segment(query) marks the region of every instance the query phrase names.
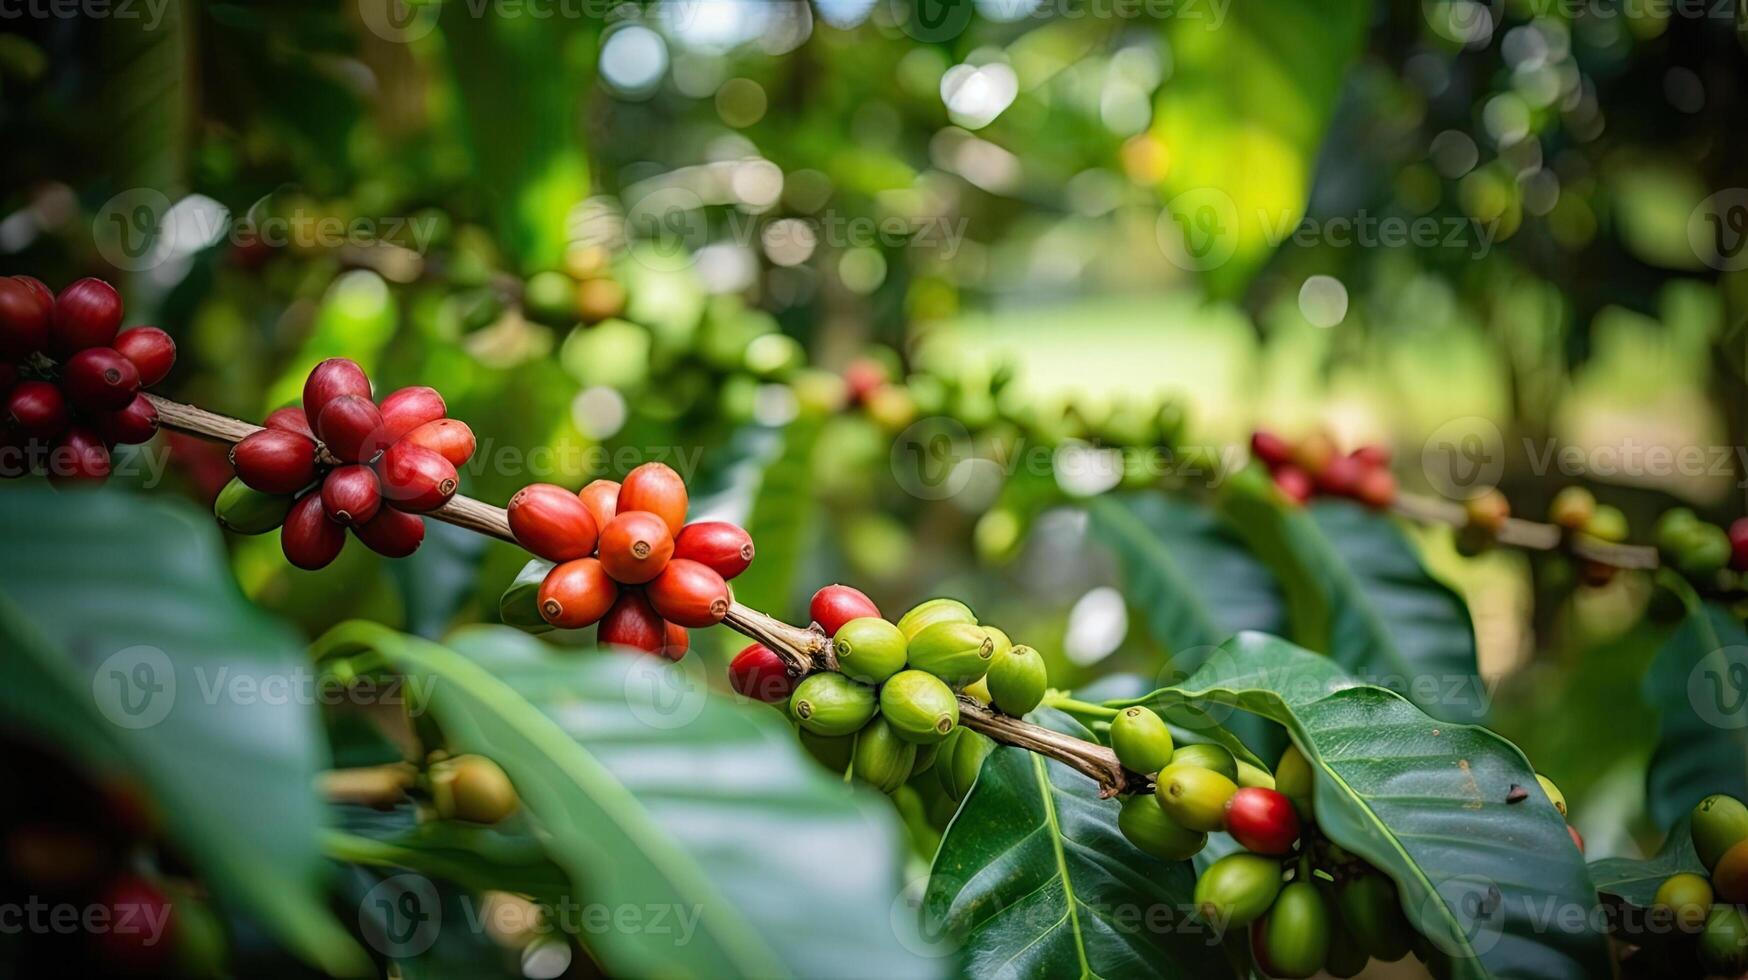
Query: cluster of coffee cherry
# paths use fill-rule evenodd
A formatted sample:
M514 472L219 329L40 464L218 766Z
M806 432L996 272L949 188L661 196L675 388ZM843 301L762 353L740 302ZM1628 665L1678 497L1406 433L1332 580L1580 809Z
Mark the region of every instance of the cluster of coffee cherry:
M633 469L622 482L599 478L576 492L554 484L532 484L517 491L507 506L508 523L515 540L529 552L555 564L546 574L537 593L538 613L548 625L574 630L599 623L598 642L642 650L678 660L689 650L688 629L714 626L726 616L732 600L727 582L747 570L755 554L751 537L740 527L723 521L686 522L689 500L684 481L671 467L652 461Z
M464 422L447 418L447 406L437 390L421 386L401 388L376 403L366 373L350 359L332 358L318 364L306 378L301 403L276 409L265 419L265 427L233 445L229 457L237 477L220 492L213 509L222 526L239 533L257 534L280 528L283 553L294 566L312 571L329 565L343 549L348 528L371 549L390 557L404 557L417 549L425 536L422 514L443 506L457 493L459 466L466 463L475 449L475 436Z
M1390 469L1391 454L1387 447L1375 444L1362 445L1344 454L1327 432L1318 431L1295 443L1267 430L1257 429L1251 437L1251 455L1268 469L1277 488L1288 500L1303 504L1318 494L1353 499L1375 509L1386 509L1395 502L1398 491L1397 481Z
M1692 810L1689 827L1693 848L1708 874L1679 872L1662 881L1654 895L1652 914L1666 919L1660 926L1675 926L1676 956L1695 956L1708 974L1738 976L1748 969L1748 915L1742 904L1748 902L1748 805L1729 795L1717 794L1704 799Z
M966 604L946 597L927 600L890 623L866 594L845 585L830 585L816 592L809 605L814 627L831 637L837 669L814 673L797 680L779 655L758 642L742 650L729 665L730 685L741 695L784 707L809 753L828 767L891 794L912 778L939 766L943 786L956 800L964 797L992 743L960 727L959 691L1017 718L1040 704L1049 682L1042 656L1032 647L1014 644L1002 630L980 623Z
M121 330L124 311L120 296L110 284L95 278L83 278L65 287L57 297L42 281L28 276L0 277L0 395L5 398L5 421L0 427L0 476L17 477L33 472L46 473L55 483L102 482L111 474L111 450L115 445L144 443L157 431L157 412L139 389L159 382L171 369L177 352L173 340L163 331L150 325Z

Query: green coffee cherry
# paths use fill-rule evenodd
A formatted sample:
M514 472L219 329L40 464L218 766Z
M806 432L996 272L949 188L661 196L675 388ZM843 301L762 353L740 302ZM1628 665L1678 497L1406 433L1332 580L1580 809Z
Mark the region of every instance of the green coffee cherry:
M939 623L958 623L976 625L976 617L969 607L957 600L946 598L933 598L915 606L900 618L897 625L908 641L915 638L924 628Z
M1196 881L1193 896L1198 915L1205 922L1225 929L1246 925L1261 917L1273 903L1281 888L1281 869L1278 859L1238 851L1211 864Z
M1667 910L1673 922L1684 931L1692 932L1701 929L1706 921L1714 897L1711 882L1703 876L1685 872L1672 875L1659 886L1655 894L1653 907Z
M1658 550L1665 555L1671 555L1680 551L1701 524L1696 514L1689 508L1679 507L1666 511L1658 518L1653 529L1653 540Z
M797 722L808 730L820 735L848 735L857 731L872 719L876 711L874 688L856 682L837 672L823 672L810 675L797 686L790 699L790 709Z
M1042 700L1048 686L1048 672L1042 657L1035 649L1024 645L1014 646L1004 654L999 652L1000 641L997 641L998 654L993 659L985 680L995 706L1007 714L1020 717L1033 710Z
M1359 945L1371 956L1382 961L1392 962L1406 955L1416 934L1404 916L1393 882L1383 874L1374 872L1355 876L1343 882L1337 889L1337 900L1343 923Z
M529 633L539 633L550 632L553 628L540 613L539 602L539 590L546 576L555 565L551 562L540 559L533 559L524 567L500 598L499 607L500 619L504 623Z
M979 774L985 758L995 747L994 742L979 733L961 727L955 729L949 741L943 745L935 766L938 779L945 791L955 800L963 800L970 792Z
M1314 773L1308 761L1295 745L1289 744L1277 764L1275 771L1276 789L1290 799L1302 818L1309 819L1313 816Z
M854 735L831 736L821 735L803 728L798 731L800 743L807 752L827 770L840 775L849 767L854 747Z
M1722 903L1711 907L1699 944L1699 959L1710 973L1737 976L1748 968L1748 920L1740 906Z
M1331 913L1330 918L1330 935L1328 953L1323 970L1334 977L1346 980L1359 974L1369 963L1370 957L1344 925L1338 914ZM1325 901L1333 902L1331 895L1325 894Z
M1152 710L1144 706L1132 706L1121 710L1111 722L1109 733L1111 746L1121 764L1131 771L1144 774L1157 773L1172 763L1174 746L1171 733L1165 722Z
M1190 765L1213 770L1223 775L1230 780L1236 781L1238 772L1236 760L1230 751L1221 746L1211 743L1197 743L1179 747L1173 753L1168 765Z
M879 697L881 712L899 737L912 743L925 744L940 742L953 733L959 721L959 710L957 698L944 682L931 674L918 670L905 670L891 676L881 689Z
M1708 871L1714 868L1724 853L1737 843L1748 838L1748 807L1738 800L1725 794L1715 794L1704 799L1692 810L1690 828L1691 838L1697 854Z
M864 617L850 620L839 629L833 639L834 649L840 670L852 679L871 684L879 684L903 668L906 658L906 639L895 625L875 617Z
M1005 655L1012 650L1015 646L1005 632L995 627L980 624L982 629L988 634L993 644L993 651L991 659L991 665L997 662Z
M1728 534L1724 529L1716 525L1704 523L1692 530L1688 538L1674 555L1675 565L1680 572L1691 577L1711 575L1723 569L1730 561L1732 548Z
M1256 788L1277 789L1274 775L1265 769L1240 759L1236 761L1237 777L1235 781L1240 788L1252 787Z
M917 754L912 767L911 775L912 779L929 771L934 765L946 741L917 745Z
M439 817L483 824L496 824L514 812L519 806L516 792L508 777L493 760L479 755L462 755L433 764L428 772L433 805Z
M907 649L908 660L911 667L931 673L955 687L959 687L983 677L988 670L994 647L993 641L985 631L974 624L959 622L936 622L912 634Z
M1584 531L1596 512L1596 500L1589 490L1580 486L1568 486L1559 491L1552 500L1549 510L1549 518L1551 522L1569 531Z
M1232 781L1217 771L1192 765L1174 763L1161 770L1156 777L1156 796L1166 815L1185 828L1206 832L1221 830L1224 825L1224 806L1238 788Z
M1151 797L1138 794L1124 799L1118 818L1118 825L1121 832L1138 850L1162 860L1173 861L1186 860L1202 850L1207 841L1207 834L1189 830L1178 825L1169 818Z
M891 793L904 783L911 773L916 754L916 745L899 738L883 717L876 717L856 735L852 758L854 776L885 793Z
M1623 511L1612 505L1599 505L1584 529L1585 533L1602 541L1618 543L1626 540L1630 533L1629 523Z
M1564 817L1568 814L1566 801L1562 793L1554 783L1542 774L1537 773L1536 778L1540 786L1561 816Z
M292 496L268 494L250 488L237 478L232 478L214 500L213 510L218 523L227 530L244 535L262 534L282 526L294 500Z
M1294 881L1283 888L1259 926L1262 930L1261 945L1271 976L1283 978L1308 978L1322 969L1328 954L1331 916L1322 896L1314 885L1306 881Z

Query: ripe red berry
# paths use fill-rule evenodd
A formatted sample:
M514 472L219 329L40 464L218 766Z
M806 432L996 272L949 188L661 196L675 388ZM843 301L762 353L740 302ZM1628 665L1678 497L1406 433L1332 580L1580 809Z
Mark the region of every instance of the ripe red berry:
M18 383L7 398L6 409L11 426L20 436L47 440L59 435L66 427L69 421L68 408L59 387L45 381L27 380Z
M1730 567L1738 571L1748 571L1748 517L1736 519L1731 525L1728 532L1732 547Z
M1369 507L1379 510L1389 509L1395 502L1398 491L1398 485L1395 477L1388 469L1374 468L1366 471L1361 477L1355 489L1355 497Z
M445 401L435 389L427 386L412 386L397 390L383 399L380 406L383 428L382 438L385 444L391 444L413 430L425 424L445 417L447 410Z
M889 381L887 366L874 358L862 357L851 362L844 370L843 377L849 399L854 404L861 404L876 390Z
M103 412L119 410L131 403L140 386L140 376L134 364L114 349L106 347L89 347L72 355L63 368L62 385L69 400L78 408L87 412Z
M458 490L458 475L453 464L431 450L402 441L388 448L376 461L374 465L381 482L385 499L394 507L416 513L432 511L444 505Z
M373 518L366 522L353 525L353 533L371 550L390 558L400 558L408 556L416 551L422 542L425 531L424 518L389 507L380 507Z
M1359 482L1368 471L1365 465L1351 455L1332 457L1328 463L1316 476L1315 482L1319 490L1325 494L1343 497L1351 497L1355 495Z
M1258 429L1254 431L1251 440L1251 455L1272 470L1291 462L1293 450L1291 444L1281 437L1270 431Z
M424 423L405 434L399 441L424 447L438 453L456 467L464 465L471 457L475 449L475 437L470 427L460 420L444 418Z
M542 483L523 487L513 495L507 506L507 518L512 533L518 544L539 557L556 562L566 562L587 557L594 552L598 534L593 518L578 497L566 488Z
M347 526L366 523L376 516L381 504L380 486L375 472L365 465L355 463L337 467L323 479L320 494L324 510L328 518L340 525Z
M118 971L133 975L150 975L168 967L177 947L178 917L170 900L154 883L137 875L123 874L112 881L104 888L96 904L106 912L109 927L98 931L93 938L105 961Z
M115 339L113 347L137 367L142 386L150 386L159 382L167 375L174 363L176 355L175 343L166 332L154 326L139 326L122 331Z
M882 618L880 612L871 599L857 589L839 584L833 584L822 588L815 593L810 601L809 614L813 622L819 625L829 636L833 636L846 623L853 619L869 617Z
M31 285L15 278L0 279L0 359L20 360L48 344L53 306L52 301L44 303L39 293Z
M252 489L271 494L288 494L297 492L315 480L317 474L316 443L306 436L278 429L264 429L249 435L230 449L230 462L238 477Z
M51 482L65 486L89 481L101 483L110 475L111 465L110 454L100 434L87 426L75 425L67 430L48 455L48 475Z
M57 355L67 355L91 347L110 346L116 338L122 319L123 309L120 296L109 283L90 277L78 280L64 288L56 299L50 345Z
M291 506L281 530L282 550L287 560L296 567L307 570L317 570L331 563L342 549L345 541L345 528L326 515L319 492L308 492L301 497Z
M1570 839L1581 855L1585 852L1585 844L1583 838L1573 825L1568 824L1567 827Z
M719 521L693 522L683 527L675 539L674 557L697 561L709 567L724 579L732 579L740 574L750 565L755 553L753 542L745 530L731 523Z
M762 644L753 643L736 655L729 666L729 680L734 690L741 695L768 703L787 701L798 681L790 675L787 665L778 655Z
M371 396L369 381L361 367L349 359L336 357L325 360L315 366L307 377L302 394L302 403L306 418L313 431L319 431L318 416L328 402L343 395L354 395L367 399Z
M672 555L674 545L667 526L661 518L648 511L619 512L600 533L599 556L609 575L621 583L640 584L655 578L667 564Z
M1350 455L1369 468L1381 468L1390 466L1392 458L1392 453L1389 447L1376 443L1363 445L1353 450Z
M686 628L675 623L667 622L664 627L664 644L659 652L670 660L677 662L683 658L689 649L689 633Z
M597 638L599 644L626 647L659 654L666 645L666 625L638 590L622 590L617 600L600 621Z
M40 300L43 308L51 318L55 301L55 294L42 280L33 276L20 274L10 278L28 286Z
M314 439L315 435L300 404L276 409L268 415L263 424L266 428L292 432Z
M1287 854L1301 834L1299 818L1289 798L1276 790L1259 787L1241 787L1225 803L1226 832L1242 846L1255 853L1269 855Z
M617 514L633 511L645 511L656 515L665 522L671 535L678 534L684 525L688 506L688 495L683 481L676 472L666 465L658 462L641 464L630 472L622 483L616 505Z
M668 561L661 573L647 583L646 594L653 608L666 620L690 628L705 628L719 623L728 611L730 602L728 587L722 577L708 567L696 561L675 558Z
M577 494L595 519L598 528L604 528L617 515L617 502L621 487L619 482L606 479L597 479L584 486Z
M1298 504L1302 504L1309 500L1313 492L1313 480L1307 472L1292 464L1280 466L1274 473L1274 481L1276 486L1287 499Z
M144 395L136 395L129 405L119 410L101 414L93 420L94 426L108 443L120 445L140 444L149 441L157 431L158 414L155 408Z
M555 627L573 629L586 627L599 621L615 605L619 592L617 584L608 576L598 560L591 558L581 558L555 565L543 579L537 599L542 618Z
M354 395L340 395L330 400L318 413L315 432L330 452L343 462L366 463L374 459L387 445L381 438L382 418L376 405L367 398Z

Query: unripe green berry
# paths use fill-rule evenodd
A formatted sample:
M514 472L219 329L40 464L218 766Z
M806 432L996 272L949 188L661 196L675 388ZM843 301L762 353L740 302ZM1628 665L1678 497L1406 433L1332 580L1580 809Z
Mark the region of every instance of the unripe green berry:
M494 761L483 756L470 754L458 756L433 764L428 771L433 807L442 818L482 824L496 824L519 808L517 794L508 777Z
M1624 542L1630 535L1630 526L1624 512L1612 505L1599 505L1584 529L1585 533L1602 541L1615 543Z
M979 624L992 641L993 649L991 661L992 665L1015 647L1009 636L1001 629L987 625Z
M1538 772L1536 778L1541 788L1563 818L1568 815L1567 807L1565 798L1554 782Z
M1281 869L1278 859L1238 851L1211 864L1197 879L1193 894L1198 916L1206 923L1223 928L1243 926L1261 917L1273 903L1281 888Z
M1301 818L1309 820L1313 815L1314 773L1308 761L1295 745L1288 744L1275 768L1275 788L1292 801Z
M792 715L802 727L820 735L848 735L857 731L873 718L876 708L874 689L835 672L823 672L810 675L801 681L791 696L790 707Z
M1195 766L1212 770L1236 782L1238 773L1237 761L1230 751L1221 746L1211 743L1196 743L1176 748L1168 764L1173 766L1180 765Z
M1748 968L1748 920L1740 906L1720 902L1711 908L1699 944L1699 956L1701 963L1709 972L1729 976L1737 976Z
M996 707L1007 714L1017 717L1022 716L1033 710L1042 700L1048 686L1048 670L1040 653L1028 646L1013 646L1005 654L997 653L984 680Z
M1307 881L1296 880L1283 888L1264 918L1256 927L1262 930L1260 944L1269 974L1281 978L1309 978L1323 968L1329 949L1331 914L1316 886Z
M798 733L800 743L807 752L827 770L840 775L849 767L854 747L855 735L826 736L801 728Z
M1671 555L1680 551L1696 529L1701 526L1701 522L1691 509L1683 507L1669 509L1661 515L1653 527L1653 540L1658 550L1665 555Z
M955 622L936 622L912 634L907 649L907 656L910 667L932 673L954 687L959 687L983 677L988 670L994 649L993 641L983 629L971 623Z
M833 639L833 648L841 671L852 679L871 684L879 684L903 668L906 659L907 644L904 636L895 625L876 617L864 617L850 620L839 629Z
M265 533L282 526L295 500L291 495L268 494L252 489L237 478L232 478L214 500L214 514L220 525L226 529L238 534L253 535Z
M1704 799L1692 810L1690 824L1691 839L1699 858L1708 871L1714 868L1725 852L1748 837L1748 807L1735 798L1725 794L1715 794Z
M1155 712L1144 706L1132 706L1121 710L1111 722L1109 735L1112 748L1121 764L1131 771L1145 774L1156 773L1171 764L1173 753L1173 739L1168 726Z
M1568 486L1559 491L1550 503L1549 518L1551 522L1569 531L1584 531L1596 513L1597 503L1594 496L1587 488L1579 486Z
M1416 934L1404 915L1393 882L1381 873L1370 872L1347 878L1337 888L1337 901L1343 923L1358 943L1374 958L1388 962L1398 960L1406 955Z
M919 604L904 614L898 621L897 625L908 641L912 639L926 627L939 623L951 623L976 624L976 617L970 608L963 603L949 598L933 598Z
M1653 907L1666 910L1674 924L1685 932L1696 932L1705 925L1713 899L1713 890L1708 879L1701 875L1683 872L1671 875L1656 890Z
M937 776L944 790L955 800L963 800L970 792L980 772L983 762L995 747L995 742L978 733L962 727L955 729L949 741L943 745L935 765Z
M1138 793L1124 800L1118 818L1118 825L1121 832L1138 850L1162 860L1171 861L1186 860L1202 850L1207 841L1207 834L1183 828L1170 819L1151 797Z
M929 771L935 764L947 742L943 741L917 745L917 754L912 767L911 775L912 779Z
M955 730L959 719L958 699L941 679L921 670L905 670L891 676L881 688L879 698L881 711L899 737L919 745L943 741Z
M911 774L916 755L916 746L898 737L884 718L877 716L855 736L852 771L855 777L886 793L894 792Z
M1690 577L1700 577L1714 574L1728 565L1732 552L1732 546L1727 532L1717 525L1702 523L1692 530L1673 557L1677 570Z
M1225 804L1239 788L1230 779L1216 771L1192 765L1171 764L1159 772L1156 781L1156 796L1165 813L1177 823L1189 829L1207 832L1223 829Z

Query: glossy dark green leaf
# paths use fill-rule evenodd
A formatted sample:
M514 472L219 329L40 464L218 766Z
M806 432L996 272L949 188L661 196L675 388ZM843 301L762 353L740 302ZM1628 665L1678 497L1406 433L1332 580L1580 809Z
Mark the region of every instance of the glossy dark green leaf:
M17 667L0 690L3 714L91 763L114 762L134 775L165 816L168 832L220 897L255 916L286 945L332 973L357 973L369 964L326 906L323 862L318 846L323 814L310 786L326 755L313 701L293 696L310 673L294 634L244 600L229 574L216 527L204 512L109 491L58 494L41 487L20 487L0 494L0 534L8 553L0 568L0 638Z
M1600 859L1590 864L1590 876L1601 894L1617 897L1634 906L1645 908L1651 907L1657 888L1671 875L1684 872L1705 876L1709 874L1694 849L1689 830L1689 817L1684 813L1670 829L1663 846L1656 855L1645 859L1615 858Z
M1117 827L1118 800L1099 800L1098 787L1083 775L1022 749L1006 747L991 752L973 789L949 827L934 861L922 909L943 952L958 951L967 976L1102 976L1215 977L1231 975L1218 935L1191 916L1194 875L1188 862L1165 863L1143 854L1126 841ZM1043 708L1031 719L1087 739L1091 735L1066 715Z
M1409 920L1450 960L1452 975L1461 978L1512 977L1571 978L1607 976L1611 967L1605 937L1592 928L1598 900L1581 855L1572 844L1560 815L1539 791L1533 770L1517 748L1485 728L1436 721L1390 690L1355 682L1331 660L1273 637L1246 633L1234 638L1189 681L1143 699L1158 706L1188 700L1249 711L1282 724L1316 770L1315 810L1317 825L1332 840L1386 872L1396 882ZM1506 801L1514 785L1527 788L1529 796L1515 804Z
M1731 613L1712 605L1695 605L1679 628L1659 650L1644 679L1645 700L1660 713L1658 742L1647 772L1647 795L1650 814L1659 827L1669 828L1708 794L1725 793L1748 800L1748 633Z

